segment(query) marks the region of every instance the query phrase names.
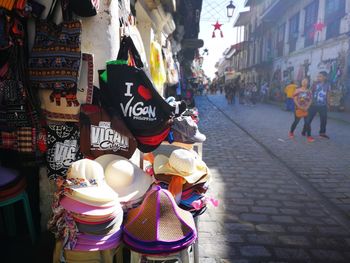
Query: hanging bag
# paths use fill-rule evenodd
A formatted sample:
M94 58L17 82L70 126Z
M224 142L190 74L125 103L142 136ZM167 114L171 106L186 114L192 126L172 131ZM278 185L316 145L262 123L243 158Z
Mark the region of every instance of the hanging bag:
M91 17L96 15L99 8L99 0L69 0L69 10L73 12L77 15L83 17Z
M76 98L79 103L79 105L70 107L66 107L66 105L62 104L57 105L56 99L50 99L50 95L51 91L46 89L39 90L39 95L41 102L41 107L44 114L48 120L53 121L78 122L79 120L80 105L84 104L92 104L93 96L93 70L94 72L93 63L93 55L84 53L82 55L82 61L79 81L78 83L77 94Z
M295 114L297 118L303 118L308 116L308 111L306 111L302 109L296 109Z
M124 123L123 119L116 115L110 115L103 109L96 105L83 105L81 109L80 118L80 149L84 156L90 158L96 158L105 154L116 154L130 159L137 147L137 142L129 130Z
M129 65L126 63L111 63L107 64L107 81L108 83L106 92L109 103L113 107L120 113L129 129L138 141L138 148L145 153L153 150L158 147L161 142L168 136L169 130L169 121L175 112L175 108L171 106L161 97L144 71L142 62L139 54L130 37L123 37L118 56L118 61L129 61ZM105 92L102 88L100 92Z
M29 73L32 87L39 89L48 89L52 91L49 97L52 103L55 101L58 106L62 103L60 98L66 98L66 107L76 107L80 104L77 99L77 87L81 58L81 34L82 26L80 20L72 20L67 8L68 4L66 0L53 0L49 13L46 19L36 21L36 35L29 63L30 68ZM58 25L53 22L53 18L54 12L59 2L61 3L63 19L64 21Z
M65 177L68 169L71 164L77 160L82 159L83 157L80 151L79 143L80 137L79 127L74 123L58 124L60 123L52 123L47 125L47 148L48 148L46 156L47 164L47 171L49 179L55 179Z

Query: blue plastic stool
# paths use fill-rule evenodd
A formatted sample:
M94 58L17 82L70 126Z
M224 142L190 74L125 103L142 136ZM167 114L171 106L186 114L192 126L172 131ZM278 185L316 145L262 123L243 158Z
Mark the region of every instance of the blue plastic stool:
M25 209L25 214L32 242L34 244L36 240L36 234L33 222L31 210L28 198L26 191L23 191L14 197L0 201L0 207L4 207L5 219L5 224L7 225L9 232L10 235L15 235L16 228L15 223L13 207L9 205L11 205L19 201L23 201L24 211Z

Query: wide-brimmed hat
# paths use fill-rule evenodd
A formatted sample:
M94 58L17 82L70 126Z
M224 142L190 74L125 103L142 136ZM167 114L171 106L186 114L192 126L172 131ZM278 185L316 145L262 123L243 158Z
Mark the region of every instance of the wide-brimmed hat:
M120 202L127 202L131 200L135 200L143 196L147 191L153 183L153 177L149 175L129 160L123 157L115 155L105 155L98 157L95 161L101 164L103 168L107 184L118 194Z
M156 155L154 162L154 170L155 174L161 174L176 175L185 178L187 182L193 184L199 180L205 175L209 173L208 167L206 165L199 157L195 152L183 149L176 149L171 153L170 157L162 155Z
M67 176L65 185L66 187L66 195L82 203L95 205L96 204L105 204L114 201L118 199L118 195L108 186L105 180L102 166L98 163L92 160L87 159L83 159L72 163L67 172Z
M184 249L195 241L197 234L192 214L178 207L173 197L169 191L162 189L158 186L156 186L148 193L140 207L130 210L124 227L124 242L133 250L152 254L169 253Z
M192 188L197 188L195 187L201 188L201 186L207 185L209 184L211 180L210 174L209 172L206 174L193 184L187 182L182 186L183 191L185 191ZM155 176L156 182L160 183L164 183L168 185L169 185L172 179L172 176L168 174L155 174Z

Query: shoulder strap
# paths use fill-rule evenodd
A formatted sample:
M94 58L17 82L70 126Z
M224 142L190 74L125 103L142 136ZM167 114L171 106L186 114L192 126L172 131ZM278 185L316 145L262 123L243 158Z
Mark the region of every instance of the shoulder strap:
M46 20L51 21L52 21L55 11L57 8L59 1L61 5L61 7L63 20L66 21L72 20L72 13L73 12L69 11L68 4L69 6L69 1L67 0L52 0L52 3L50 9L46 18Z
M124 36L121 41L117 59L120 60L128 60L129 56L130 55L131 55L135 63L136 67L141 68L145 67L144 66L138 51L135 46L131 37L129 36Z

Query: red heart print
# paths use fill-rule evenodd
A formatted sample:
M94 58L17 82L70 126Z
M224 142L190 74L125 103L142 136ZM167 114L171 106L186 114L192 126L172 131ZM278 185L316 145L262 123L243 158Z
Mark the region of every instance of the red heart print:
M152 97L151 91L147 88L142 85L139 85L138 90L138 94L142 97L147 101L151 99Z

